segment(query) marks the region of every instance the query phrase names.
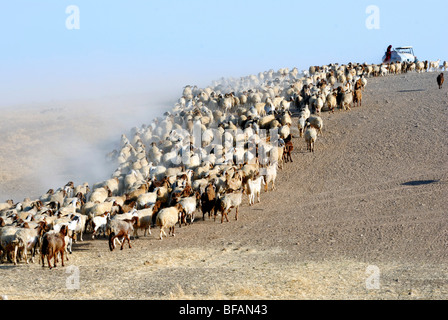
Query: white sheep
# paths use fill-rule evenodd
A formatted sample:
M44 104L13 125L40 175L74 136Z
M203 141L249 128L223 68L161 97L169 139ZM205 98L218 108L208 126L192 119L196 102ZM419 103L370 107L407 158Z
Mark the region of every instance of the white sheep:
M324 105L324 100L321 94L317 95L319 96L314 96L313 95L314 99L310 99L310 104L312 108L313 109L315 114L320 115L322 109Z
M242 191L237 191L239 192L224 194L219 200L219 204L218 209L221 213L221 223L225 222L224 221L224 217L225 217L227 222L229 222L228 215L233 207L236 211L235 218L235 220L238 220L239 208L242 203ZM215 218L216 220L216 215Z
M259 177L253 180L249 179L247 183L248 188L247 193L248 191L249 205L251 206L256 203L255 202L255 197L257 197L257 201L259 204L260 200L260 197L262 185L266 184L263 176L259 176Z
M94 190L93 191L90 196L89 201L92 202L96 202L100 203L104 202L107 198L107 197L112 196L107 186L103 187L101 187Z
M139 195L137 199L137 208L140 209L146 208L156 203L157 199L157 192L155 191L153 192L149 192Z
M350 91L344 91L342 94L342 100L341 98L340 108L344 110L351 110L350 105L352 104L353 100L353 93Z
M106 228L107 224L110 219L110 212L107 212L102 215L93 217L91 221L92 221L92 227L93 231L92 238L93 239L98 235L103 234L104 237L106 234Z
M278 163L274 162L276 163L273 163L268 166L261 171L260 174L263 175L265 182L265 192L269 191L268 190L268 187L271 182L272 186L272 190L275 190L275 182L277 177L277 173Z
M144 236L145 238L148 232L151 236L151 232L150 228L152 224L153 214L153 210L154 206L153 204L150 208L139 210L136 211L138 218L137 222L134 225L134 235L137 239L138 237L138 230L144 230Z
M309 152L314 152L315 150L315 143L317 139L318 132L317 129L308 125L305 131L305 140L307 144L307 150L311 151Z
M124 192L128 193L135 189L137 187L141 185L145 180L141 173L139 171L135 170L131 170L125 177L123 182L124 186Z
M7 210L12 208L14 204L13 201L14 200L9 200L4 203L0 203L0 212L4 210Z
M58 215L63 216L67 216L75 214L77 209L80 208L81 204L80 200L77 198L73 198L75 199L72 199L69 205L61 207L58 211Z
M2 250L2 255L0 258L0 263L2 263L4 259L8 254L12 254L12 260L15 266L17 263L17 255L19 247L21 244L20 238L16 238L16 234L20 228L13 226L6 226L1 228L0 229L0 247Z
M95 190L98 188L107 186L110 191L112 195L118 195L120 192L120 182L118 178L116 177L109 179L99 183L94 184L93 188L91 189Z
M318 135L323 135L322 128L323 130L323 122L322 118L318 116L312 115L307 120L307 121L312 128L313 126L316 130L317 128Z
M303 134L306 127L306 122L309 116L307 118L304 113L299 115L298 124L298 128L300 137L303 137Z
M436 71L438 71L440 67L440 61L442 60L438 59L437 61L430 61L429 66L429 70Z
M200 199L200 194L201 193L197 192L194 196L183 198L180 199L178 203L181 205L185 214L183 221L185 224L187 219L189 219L191 225L194 221L195 217L195 213L198 207L198 203Z
M416 63L416 72L418 73L422 73L424 71L425 63L422 61L420 61Z
M160 164L161 163L163 154L157 146L158 145L154 142L153 142L148 150L148 159L156 165Z
M165 229L169 228L169 234L175 237L175 225L179 222L181 226L181 215L183 211L182 207L179 203L172 207L165 208L159 211L156 218L156 225L160 227L160 240L162 240L164 234L166 238L168 236L165 231Z
M30 261L34 263L34 257L38 249L40 237L43 233L43 229L40 226L31 228L27 227L19 228L15 235L16 239L19 239L19 245L18 250L22 250L22 255L27 265ZM32 255L28 261L28 252Z
M152 167L151 168L149 172L150 172L150 179L152 180L157 179L155 180L161 181L165 176L167 169L165 166L159 165L158 166Z
M333 114L337 106L337 94L333 92L330 92L327 96L326 100L326 104L329 110L330 110Z

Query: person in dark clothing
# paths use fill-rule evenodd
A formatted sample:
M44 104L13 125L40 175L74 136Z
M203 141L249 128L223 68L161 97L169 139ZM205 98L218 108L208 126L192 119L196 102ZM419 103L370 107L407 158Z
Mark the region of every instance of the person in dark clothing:
M391 59L392 49L392 45L389 45L387 49L385 61L383 62L389 62Z

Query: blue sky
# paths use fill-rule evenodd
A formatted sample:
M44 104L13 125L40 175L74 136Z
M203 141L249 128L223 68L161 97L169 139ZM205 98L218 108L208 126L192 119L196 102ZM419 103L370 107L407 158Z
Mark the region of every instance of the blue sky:
M13 0L0 3L0 33L2 41L1 62L0 105L40 101L45 101L158 91L180 92L182 86L188 84L204 86L221 77L240 77L271 69L277 70L282 67L305 69L310 65L320 65L336 62L342 63L359 62L378 63L388 45L413 45L419 59L448 60L448 50L446 35L448 16L448 5L446 1L427 0L418 4L414 1L328 1L200 0L129 1L97 0ZM80 30L67 30L65 23L69 15L65 12L68 5L76 5L80 10ZM375 4L380 10L380 29L368 30L364 23L368 17L366 7Z

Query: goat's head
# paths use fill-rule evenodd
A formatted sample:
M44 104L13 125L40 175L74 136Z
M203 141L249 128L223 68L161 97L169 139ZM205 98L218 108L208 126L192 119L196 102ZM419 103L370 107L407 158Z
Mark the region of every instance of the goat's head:
M61 228L59 233L65 237L66 235L67 237L68 231L68 227L67 225L63 225Z

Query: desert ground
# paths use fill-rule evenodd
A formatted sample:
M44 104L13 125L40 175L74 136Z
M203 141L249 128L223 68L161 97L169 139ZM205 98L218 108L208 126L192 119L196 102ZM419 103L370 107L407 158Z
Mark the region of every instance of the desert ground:
M91 240L89 233L76 245L65 266L50 270L37 263L13 265L8 263L0 265L0 294L12 299L165 299L266 299L270 300L313 299L448 299L448 87L438 90L435 73L409 73L370 79L363 95L362 107L322 114L324 122L323 136L318 137L315 154L307 152L305 142L295 131L293 160L279 174L275 191L261 194L261 202L250 208L246 197L237 222L232 211L231 222L222 224L218 221L198 219L193 225L176 229L176 236L159 241L159 228L152 229L152 235L132 240L132 249L109 251L106 239ZM115 101L109 112L95 112L95 108L81 103L44 105L29 109L2 109L0 121L0 199L19 201L26 196L37 197L49 189L72 180L78 185L90 178L100 178L110 168L103 169L103 157L126 130L142 124L141 119L149 115L126 118L140 120L121 122L128 112L138 116L145 108L137 107L125 110L116 107L124 101ZM67 158L67 146L74 154ZM77 276L79 287L73 280Z

